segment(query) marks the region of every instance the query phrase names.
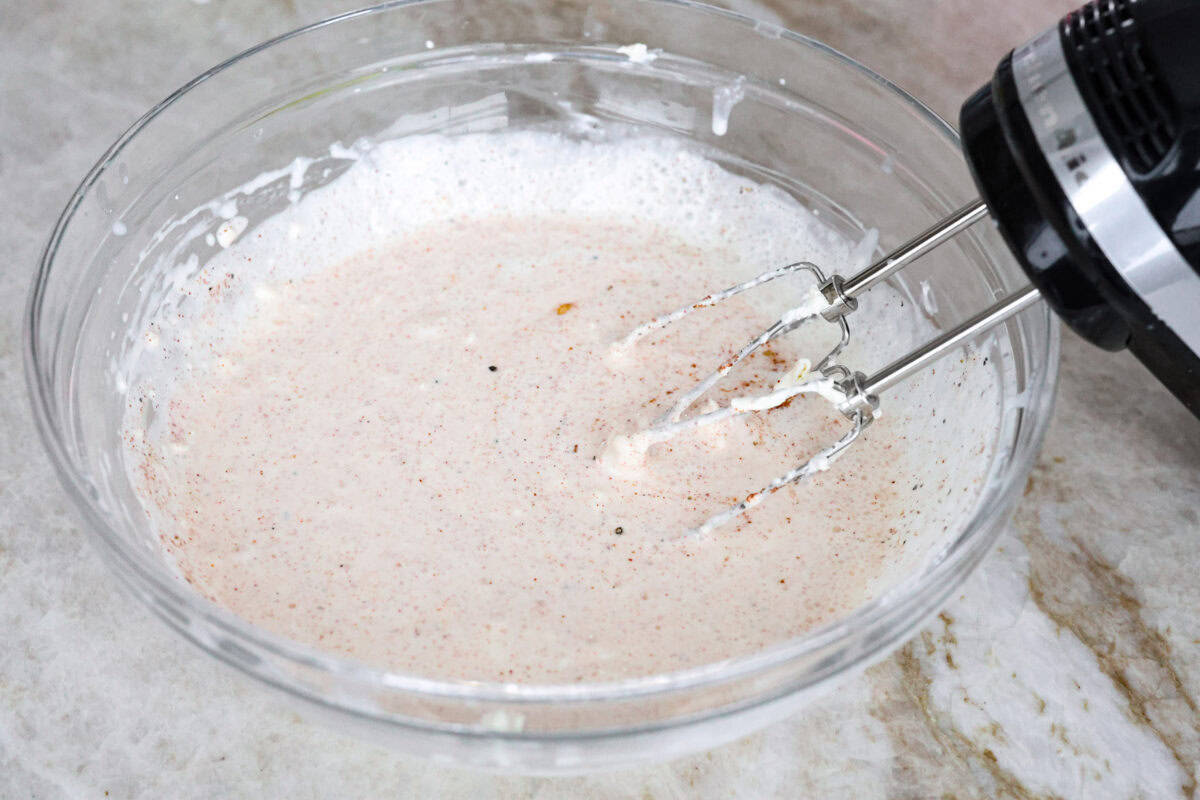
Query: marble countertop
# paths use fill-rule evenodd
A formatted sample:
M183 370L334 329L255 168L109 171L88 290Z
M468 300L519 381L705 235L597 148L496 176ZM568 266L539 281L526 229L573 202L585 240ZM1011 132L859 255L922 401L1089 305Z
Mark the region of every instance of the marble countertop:
M0 798L415 797L550 797L1165 798L1196 796L1200 761L1200 427L1130 356L1099 353L1065 333L1058 410L1015 521L999 546L938 617L897 653L793 718L729 746L667 764L574 778L497 777L436 767L302 721L281 699L195 650L115 587L58 484L34 432L21 370L21 309L34 265L56 215L93 161L132 120L178 85L217 61L272 35L351 7L354 3L316 0L240 3L229 0L60 0L54 3L8 3L0 14L0 271L0 387L8 398L0 414ZM949 118L1008 48L1041 29L1070 6L1060 0L1016 0L985 4L962 0L742 0L731 5L824 40L891 77Z

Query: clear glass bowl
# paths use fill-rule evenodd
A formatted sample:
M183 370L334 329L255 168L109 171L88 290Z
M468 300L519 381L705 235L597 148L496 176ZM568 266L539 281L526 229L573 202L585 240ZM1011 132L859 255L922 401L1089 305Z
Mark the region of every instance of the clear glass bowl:
M575 771L641 759L663 759L739 737L800 707L815 691L888 653L938 607L981 559L1005 525L1036 454L1051 408L1059 342L1056 326L1044 306L1026 312L998 331L1005 410L990 474L975 511L920 570L839 622L756 654L675 673L601 684L515 685L439 680L372 669L274 636L206 602L170 571L119 463L124 385L112 366L147 299L163 294L163 266L212 255L203 237L223 222L214 199L301 154L315 159L306 171L233 194L252 227L294 197L335 178L349 163L328 146L433 131L454 132L612 120L652 127L717 148L728 167L779 185L849 234L877 227L884 247L893 246L975 195L952 128L888 81L818 42L714 8L667 0L425 0L383 5L319 23L258 46L196 78L144 116L107 151L70 199L45 250L28 305L26 367L37 423L64 483L117 574L163 620L208 653L373 737L439 760L529 772ZM907 281L929 280L939 291L938 321L952 323L1025 280L991 226L981 225L907 270ZM616 47L645 43L657 59L630 59Z

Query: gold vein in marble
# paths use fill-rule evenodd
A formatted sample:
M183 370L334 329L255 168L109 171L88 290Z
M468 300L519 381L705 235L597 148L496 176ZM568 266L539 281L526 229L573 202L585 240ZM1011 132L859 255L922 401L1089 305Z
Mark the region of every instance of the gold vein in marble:
M1099 667L1126 701L1131 721L1148 729L1160 740L1189 778L1180 788L1185 798L1197 796L1197 766L1200 762L1200 717L1195 699L1188 692L1173 661L1170 645L1162 633L1145 622L1134 582L1096 555L1081 537L1070 537L1070 547L1057 544L1041 533L1027 533L1023 538L1030 555L1029 590L1035 605L1059 627L1070 632L1095 655Z

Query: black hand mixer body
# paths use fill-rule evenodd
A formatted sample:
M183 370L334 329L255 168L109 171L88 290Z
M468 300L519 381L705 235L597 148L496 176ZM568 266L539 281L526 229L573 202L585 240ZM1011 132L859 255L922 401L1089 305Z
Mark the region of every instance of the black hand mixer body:
M963 149L981 194L1007 243L1039 291L1074 331L1109 351L1128 347L1196 416L1200 416L1200 0L1098 0L1070 14L1056 26L1001 60L992 81L964 103L961 114Z

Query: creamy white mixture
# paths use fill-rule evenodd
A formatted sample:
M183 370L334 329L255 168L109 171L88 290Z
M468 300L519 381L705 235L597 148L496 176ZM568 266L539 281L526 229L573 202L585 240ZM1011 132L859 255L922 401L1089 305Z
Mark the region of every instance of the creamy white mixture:
M127 463L154 529L184 578L209 599L276 633L393 670L443 677L528 682L591 681L671 670L748 653L809 630L862 604L917 564L970 509L987 471L999 400L992 372L964 353L888 394L884 414L834 468L777 494L724 527L692 539L678 536L834 441L850 424L825 401L805 396L658 443L634 459L611 458L614 442L647 427L683 392L811 290L808 278L791 276L656 330L613 359L613 345L644 321L775 265L805 259L839 271L860 266L870 250L845 241L782 192L734 175L670 139L619 138L597 144L531 132L406 139L379 145L341 177L255 228L235 224L221 234L226 251L182 282L134 353L126 425ZM931 334L930 324L897 292L882 286L867 297L846 363L868 371ZM699 411L767 390L800 358L822 356L834 332L819 320L762 350L701 401Z

